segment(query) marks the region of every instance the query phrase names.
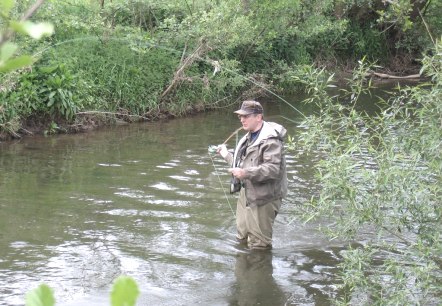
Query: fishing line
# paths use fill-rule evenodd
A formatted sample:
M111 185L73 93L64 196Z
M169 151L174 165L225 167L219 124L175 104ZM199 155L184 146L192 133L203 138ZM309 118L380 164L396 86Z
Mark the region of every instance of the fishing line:
M290 107L301 115L305 119L307 119L307 117L299 110L294 106L280 96L275 93L272 91L264 87L264 86L252 79L244 76L234 71L224 67L222 68L224 69L248 81L249 81L254 84L268 92L278 98L285 103Z
M236 216L233 209L228 197L227 193L226 192L222 182L217 168L212 157L211 153L209 151L209 156L212 162L212 164L214 168L222 189L225 197L229 206L234 217L235 219L236 217Z

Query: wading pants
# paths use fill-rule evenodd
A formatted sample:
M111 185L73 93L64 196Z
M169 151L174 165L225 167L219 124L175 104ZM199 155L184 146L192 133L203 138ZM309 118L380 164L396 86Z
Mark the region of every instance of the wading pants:
M261 206L246 207L246 202L245 191L243 187L240 192L237 204L236 220L237 228L237 238L242 241L247 241L249 247L253 249L260 249L271 248L272 242L273 224L282 202L280 199L272 201Z

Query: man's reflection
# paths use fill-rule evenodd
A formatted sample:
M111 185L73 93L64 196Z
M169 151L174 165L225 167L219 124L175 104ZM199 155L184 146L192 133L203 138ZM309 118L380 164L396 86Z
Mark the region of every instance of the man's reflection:
M254 250L256 251L245 251L237 253L235 269L236 283L234 286L234 290L230 305L271 305L273 306L284 305L287 300L284 293L278 286L273 277L272 254L271 250L261 251Z

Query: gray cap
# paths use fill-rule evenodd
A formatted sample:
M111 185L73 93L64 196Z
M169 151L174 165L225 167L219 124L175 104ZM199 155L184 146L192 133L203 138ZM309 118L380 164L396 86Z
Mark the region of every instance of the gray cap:
M249 100L243 102L240 109L234 112L235 113L240 115L257 114L262 114L263 112L263 108L261 104L259 102L251 100Z

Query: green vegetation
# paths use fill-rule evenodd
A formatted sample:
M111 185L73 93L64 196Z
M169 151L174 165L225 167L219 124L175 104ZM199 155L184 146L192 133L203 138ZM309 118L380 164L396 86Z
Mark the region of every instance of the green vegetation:
M0 135L17 137L31 119L42 123L48 135L61 130L81 128L91 115L123 119L128 121L180 115L226 105L239 98L244 91L254 96L261 92L245 79L252 79L264 87L287 91L305 88L309 94L308 102L317 104L321 112L302 123L307 128L295 145L323 153L323 158L317 166L321 193L302 209L305 220L331 219L323 229L330 237L351 240L364 230L374 234L361 246L351 247L343 254L341 299L335 303L346 305L412 305L440 304L442 293L441 282L441 191L442 49L441 41L434 39L442 36L442 3L438 1L375 1L371 0L257 1L146 1L47 1L34 18L53 23L55 35L35 42L26 36L13 36L13 32L26 33L35 38L34 29L40 29L40 34L50 33L50 27L27 23L27 1L0 0L0 53ZM360 96L368 93L372 84L367 77L377 70L386 73L415 73L416 69L428 77L428 83L413 87L399 88L385 104L378 115L370 116L359 110ZM354 69L347 89L340 97L331 97L326 92L335 79L326 71ZM51 306L54 302L49 288L43 286L28 297L27 304L37 299ZM362 152L371 156L370 162L360 158ZM130 292L134 301L138 291L132 288ZM34 59L38 59L32 69L26 68Z
M364 233L364 244L357 247L351 246L343 253L342 272L342 298L336 304L347 305L440 305L442 295L442 238L442 208L440 204L442 168L441 128L442 116L442 41L438 40L433 56L424 56L422 71L432 82L413 87L398 88L388 101L383 101L383 110L376 116L366 114L357 107L362 94L369 93L371 83L366 81L365 75L371 67L362 60L350 81L349 90L344 91L342 97L330 97L325 90L332 85L333 76L329 77L322 71L309 66L295 79L305 84L309 94L308 103L317 103L320 115L311 116L301 124L307 128L292 146L301 147L308 152L320 152L322 157L317 166L317 180L321 187L320 193L304 206L302 215L305 220L324 220L326 225L321 228L331 239L354 240L360 233Z
M111 306L134 306L138 297L139 293L138 285L136 283L134 279L128 276L119 276L115 281L112 287L112 290L110 295L111 299ZM55 306L55 299L51 288L44 284L42 284L37 288L27 293L26 298L26 306Z
M304 65L313 65L334 70L345 70L364 57L385 67L385 71L397 71L404 74L416 69L421 54L429 50L432 38L441 34L441 4L436 1L404 1L392 2L365 0L265 1L206 1L160 1L146 0L88 1L82 0L60 1L37 1L41 6L36 14L31 14L33 19L44 21L40 28L45 33L50 22L55 28L54 36L34 42L25 37L9 35L13 31L26 32L37 38L26 29L38 28L29 23L19 23L12 21L22 19L33 2L25 1L1 0L3 8L0 18L2 31L2 60L18 54L0 73L0 137L19 137L31 122L44 130L53 122L68 132L87 128L91 121L107 123L116 119L131 121L152 119L165 116L179 116L191 112L222 107L242 98L242 92L253 96L262 94L262 90L246 79L252 79L266 88L288 91L298 89L299 85L292 77ZM34 61L34 68L5 73ZM428 27L432 30L432 36L422 34Z

